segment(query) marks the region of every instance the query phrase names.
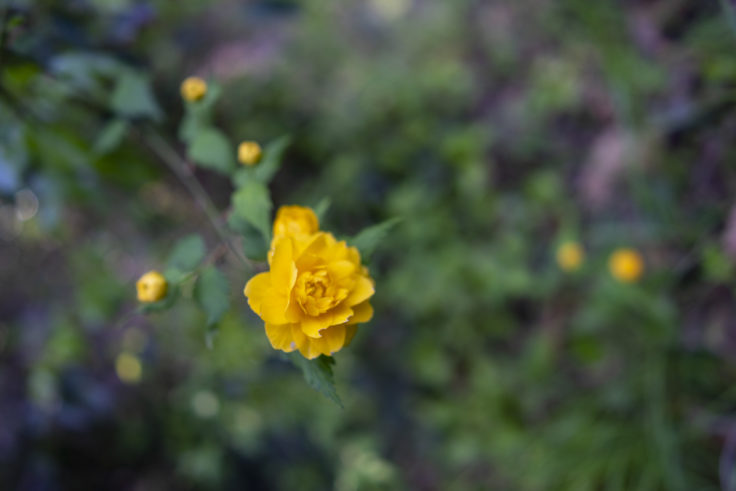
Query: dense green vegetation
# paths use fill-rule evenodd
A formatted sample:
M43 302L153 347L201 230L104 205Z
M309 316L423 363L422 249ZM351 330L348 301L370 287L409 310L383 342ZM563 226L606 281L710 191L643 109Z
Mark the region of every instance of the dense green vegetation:
M736 482L736 390L736 305L734 300L736 245L736 10L729 1L370 0L260 1L9 0L1 5L0 63L0 489L148 489L695 490L732 489ZM274 205L322 206L324 227L348 237L373 224L400 217L370 258L375 316L335 358L334 375L343 409L309 387L287 356L273 350L241 291L253 273L225 243L185 182L167 162L166 151L198 161L180 127L186 112L178 86L193 73L207 79L220 98L211 107L211 121L229 141L291 142L269 187ZM144 272L172 265L171 252L194 233L204 238L205 262L225 273L227 288L210 272L212 282L228 293L224 316L213 328L192 281L183 281L175 308L143 314L135 299L135 280ZM233 184L219 167L225 156L205 167L183 166L184 173L202 184L222 219L230 215ZM609 272L609 255L623 246L641 253L645 272L634 282L619 281ZM585 258L575 271L563 271L554 258L560 243L580 242Z

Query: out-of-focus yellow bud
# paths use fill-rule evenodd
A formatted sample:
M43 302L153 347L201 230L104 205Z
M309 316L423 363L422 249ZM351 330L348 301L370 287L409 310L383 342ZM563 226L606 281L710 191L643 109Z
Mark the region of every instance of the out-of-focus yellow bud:
M559 266L563 271L570 272L578 270L584 260L584 251L581 245L576 242L570 241L562 243L557 249L556 254L556 259Z
M187 101L192 102L201 100L206 95L207 89L207 83L202 79L198 77L187 77L182 83L180 88L182 97Z
M262 155L262 151L261 147L257 142L249 141L245 141L240 144L238 148L238 159L240 163L251 167L261 161Z
M138 301L146 303L157 302L165 297L167 292L167 281L163 275L157 271L151 271L140 277L136 284Z
M123 352L118 355L115 364L116 372L120 380L126 383L133 384L140 381L142 374L142 366L140 360L135 356L127 352Z
M640 279L644 270L644 262L642 256L635 250L627 248L621 248L614 251L609 258L609 269L612 276L619 281L626 283L633 283Z

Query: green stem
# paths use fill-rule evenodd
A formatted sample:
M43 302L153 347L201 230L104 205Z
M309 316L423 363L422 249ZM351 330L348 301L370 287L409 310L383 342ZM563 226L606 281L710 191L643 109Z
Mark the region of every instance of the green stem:
M158 134L154 128L147 126L140 134L150 147L178 178L194 198L208 219L217 234L244 266L254 271L254 265L232 243L217 209L210 199L208 194L188 169L184 166L181 158L173 148Z

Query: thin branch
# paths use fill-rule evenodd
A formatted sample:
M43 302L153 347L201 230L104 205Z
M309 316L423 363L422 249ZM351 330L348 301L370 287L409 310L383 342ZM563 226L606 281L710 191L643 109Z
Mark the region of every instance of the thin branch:
M185 166L183 160L173 148L158 134L154 128L148 126L142 131L138 131L139 136L143 139L154 152L169 168L189 191L205 214L223 243L227 245L236 257L247 267L251 270L255 270L254 265L238 248L234 246L220 216L218 211L210 199L208 194L192 174Z

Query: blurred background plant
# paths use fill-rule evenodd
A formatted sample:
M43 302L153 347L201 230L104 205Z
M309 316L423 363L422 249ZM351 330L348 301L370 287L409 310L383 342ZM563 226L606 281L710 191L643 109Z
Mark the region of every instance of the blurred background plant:
M4 489L333 489L686 490L735 489L736 436L734 264L736 257L736 150L736 15L730 1L356 0L329 1L5 0L2 10L0 62L0 486ZM222 91L211 116L230 141L271 141L287 133L293 138L270 188L276 204L316 205L324 195L332 199L325 226L349 234L393 216L404 217L371 259L371 272L377 282L374 319L337 357L336 379L345 410L314 394L291 365L269 346L260 322L239 293L251 274L223 243L191 195L150 145L151 123L175 146L184 111L178 86L190 74L217 82ZM207 317L197 309L193 289L184 284L177 309L145 316L136 311L135 280L164 264L179 238L199 233L233 291L228 312L207 344ZM188 168L225 214L233 187L218 171Z

